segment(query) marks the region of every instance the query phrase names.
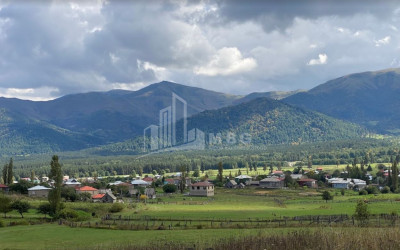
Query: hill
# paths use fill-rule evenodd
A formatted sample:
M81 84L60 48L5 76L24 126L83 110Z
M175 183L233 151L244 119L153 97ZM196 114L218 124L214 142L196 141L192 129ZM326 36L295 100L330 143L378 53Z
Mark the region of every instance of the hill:
M233 106L211 111L204 111L189 118L188 123L188 128L198 128L203 131L209 133L216 133L220 132L225 133L229 131L236 134L245 133L250 133L253 139L253 143L260 144L295 144L305 142L309 142L324 141L362 137L366 135L366 130L357 125L332 118L322 114L313 111L309 111L283 103L283 102L266 98L259 98L249 102Z
M345 76L329 81L306 92L294 94L282 100L287 103L308 109L317 111L333 117L349 121L363 125L379 133L389 133L400 134L400 117L396 114L400 107L400 100L398 97L400 94L400 69L388 69L380 71L359 73Z
M234 104L238 104L246 102L262 97L266 97L271 99L280 100L290 96L298 93L305 92L305 90L296 90L292 91L280 91L260 92L254 92L247 95L239 99L234 101Z
M188 115L192 115L205 110L214 109L230 105L240 97L206 90L170 82L160 82L137 91L114 90L107 92L95 92L69 95L50 101L38 102L21 100L14 98L0 98L0 107L6 116L12 119L12 124L5 121L9 118L0 121L0 139L6 141L6 135L10 135L7 129L12 129L13 136L18 139L19 145L30 144L31 150L22 151L28 153L37 151L33 145L43 144L43 151L54 149L65 150L67 145L68 150L76 150L88 146L102 145L131 139L142 134L144 128L153 123L158 123L159 110L171 105L172 91L188 101ZM60 135L65 146L44 146L47 145L60 145L53 140L59 137L52 134L57 131L64 131ZM15 153L22 152L19 146L15 148Z

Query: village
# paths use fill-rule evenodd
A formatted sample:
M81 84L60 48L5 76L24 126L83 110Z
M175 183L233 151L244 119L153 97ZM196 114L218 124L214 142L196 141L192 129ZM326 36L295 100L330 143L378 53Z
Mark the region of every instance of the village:
M306 169L296 168L292 171L288 170L276 170L266 174L255 173L254 175L241 174L241 170L237 171L238 176L232 176L231 169L227 177L228 170L221 172L222 178L217 174L215 179L208 178L207 173L200 177L193 177L193 173L179 172L162 175L156 174L143 174L143 177L138 175L134 177L130 176L73 178L63 175L63 191L60 196L66 201L82 201L100 203L112 203L128 201L133 202L155 199L161 195L180 191L182 195L190 196L209 197L214 196L214 192L220 188L233 189L284 189L296 189L300 188L319 189L335 189L361 191L366 189L383 190L385 186L385 180L389 178L389 168L380 168L374 177L371 172L365 172L361 179L348 177L348 172L336 170L330 174L324 171L321 166L314 169ZM10 185L0 184L0 190L5 194L25 194L30 197L46 199L55 182L48 177L21 178Z

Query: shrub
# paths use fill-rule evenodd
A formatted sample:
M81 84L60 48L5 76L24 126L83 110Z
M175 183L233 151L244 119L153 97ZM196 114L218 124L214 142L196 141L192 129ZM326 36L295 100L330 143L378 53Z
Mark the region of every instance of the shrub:
M360 192L359 190L359 195L366 195L369 193L365 190L361 190Z
M120 212L124 209L124 205L121 203L114 203L109 210L109 212L114 213Z
M75 210L69 208L65 208L63 209L59 212L58 217L63 219L70 220L78 219L79 215Z
M176 185L172 184L167 184L163 186L163 191L166 193L174 193L178 190L177 189Z
M379 193L378 189L374 186L369 186L364 189L369 193L367 194L375 194Z
M382 189L381 193L390 193L390 187L386 186Z
M1 220L0 221L0 228L3 227L5 227L5 222Z
M58 215L58 217L64 219L72 221L82 221L87 220L90 218L90 214L84 211L80 210L76 210L69 208L63 208Z

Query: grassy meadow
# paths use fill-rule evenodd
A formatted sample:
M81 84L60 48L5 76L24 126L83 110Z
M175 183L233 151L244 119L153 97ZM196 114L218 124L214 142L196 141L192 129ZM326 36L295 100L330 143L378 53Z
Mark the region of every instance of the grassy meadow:
M339 190L327 189L335 196L332 201L325 202L321 197L322 190L308 189L267 190L251 188L230 190L222 188L217 188L215 197L191 197L179 194L167 195L160 195L157 199L144 203L137 203L126 200L123 211L113 214L114 217L144 218L148 217L157 218L161 220L157 225L165 222L174 226L168 230L168 226L162 230L145 230L126 227L122 231L110 220L110 229L103 229L93 228L96 223L101 223L101 219L107 214L111 204L99 204L79 202L73 202L66 203L66 207L72 208L88 216L86 220L74 223L79 227L71 227L66 224L58 226L58 221L52 221L36 211L37 207L44 201L39 199L27 199L31 204L32 208L25 214L23 219L14 211L7 214L7 218L0 218L5 227L0 228L0 249L21 249L106 248L118 246L142 246L151 245L156 242L173 242L189 246L194 244L200 248L204 248L209 244L217 246L222 239L248 237L259 235L263 237L271 237L277 234L281 235L299 231L302 228L283 225L279 227L266 225L261 228L252 228L251 224L240 229L227 227L219 227L217 223L213 225L207 222L205 227L189 227L185 231L183 226L179 224L189 220L200 225L202 220L272 220L276 218L291 217L305 215L332 215L345 214L350 216L354 214L356 203L359 199L368 200L368 209L373 214L391 213L400 214L400 194L357 195L359 193L348 189L343 196ZM319 230L319 225L312 225L305 227L311 230ZM358 227L351 227L344 230L358 230ZM381 230L378 227L370 230ZM135 223L145 223L143 220ZM338 224L335 228L342 227ZM180 248L174 244L174 248Z

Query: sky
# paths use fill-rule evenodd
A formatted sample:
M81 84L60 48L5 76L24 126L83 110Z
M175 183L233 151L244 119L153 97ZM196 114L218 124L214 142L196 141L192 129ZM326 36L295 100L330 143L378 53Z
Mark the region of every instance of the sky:
M342 1L334 0L266 0L262 1L220 0L191 1L169 0L108 1L104 0L80 1L0 0L0 96L34 100L50 100L68 94L116 89L137 90L153 83L165 80L226 93L243 95L247 93L283 90L310 89L331 79L352 73L400 67L400 4L395 1L353 0Z

